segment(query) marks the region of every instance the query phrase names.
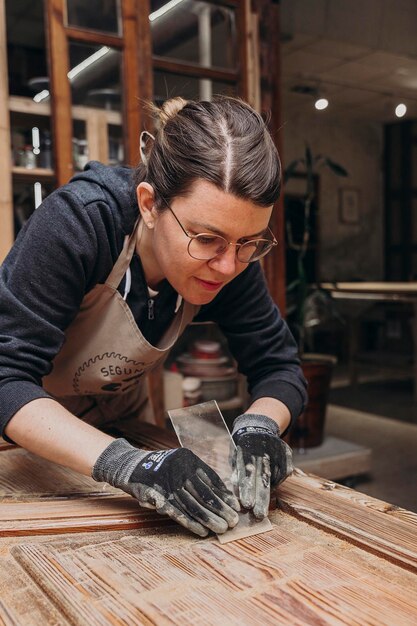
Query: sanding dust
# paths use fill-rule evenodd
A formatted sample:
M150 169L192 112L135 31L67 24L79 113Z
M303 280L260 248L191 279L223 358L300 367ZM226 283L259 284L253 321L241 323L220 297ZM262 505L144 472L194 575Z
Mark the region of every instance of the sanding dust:
M273 529L273 527L268 517L258 521L253 518L253 514L246 513L239 513L240 522L235 527L222 534L218 534L217 537L220 543L223 544L254 535L267 532ZM249 521L249 515L251 515L251 521Z

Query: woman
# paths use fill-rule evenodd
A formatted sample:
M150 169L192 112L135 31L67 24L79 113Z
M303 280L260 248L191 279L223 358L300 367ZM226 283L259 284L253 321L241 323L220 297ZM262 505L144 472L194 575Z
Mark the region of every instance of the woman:
M188 449L151 452L135 448L122 438L115 439L99 429L123 421L125 427L146 415L147 395L143 374L160 363L191 320L216 321L226 336L241 371L247 376L252 402L247 411L235 420L232 434L237 447L235 462L240 502L260 519L267 515L270 489L292 472L291 452L280 437L302 410L307 396L294 342L269 295L258 260L277 243L267 225L280 188L280 165L278 155L261 117L242 101L221 97L212 102L188 102L176 97L157 110L159 129L155 139L150 134L142 150L142 162L134 173L127 167L107 167L94 162L44 201L20 233L2 267L0 289L0 417L3 436L34 453L120 488L137 498L140 504L168 515L200 536L223 532L238 522L239 502L212 470Z

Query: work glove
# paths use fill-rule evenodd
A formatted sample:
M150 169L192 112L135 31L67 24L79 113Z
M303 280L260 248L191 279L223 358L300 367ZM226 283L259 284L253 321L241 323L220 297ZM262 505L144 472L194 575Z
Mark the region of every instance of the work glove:
M233 483L238 486L240 502L245 509L252 509L256 519L262 519L267 516L270 498L270 488L276 486L288 477L293 471L292 453L290 448L280 437L279 427L275 421L263 415L253 414L243 414L235 419L233 426L232 435L236 447L232 461L234 471L233 476Z
M240 521L237 513L240 509L239 500L227 488L217 474L195 454L186 448L171 449L157 451L139 450L122 438L114 440L101 454L92 469L92 476L96 481L105 482L123 490L137 499L142 507L157 509L158 513L167 515L199 536L207 536L210 530L218 534L224 533L229 527L233 527Z

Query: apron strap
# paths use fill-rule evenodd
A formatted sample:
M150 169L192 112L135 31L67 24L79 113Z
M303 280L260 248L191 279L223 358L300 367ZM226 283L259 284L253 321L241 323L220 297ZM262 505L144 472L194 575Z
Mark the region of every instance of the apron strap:
M138 219L135 223L132 233L126 236L124 242L122 250L107 279L105 284L115 289L117 289L125 274L130 265L135 249L137 238L138 227L140 229L139 234L141 234L143 226L142 220Z

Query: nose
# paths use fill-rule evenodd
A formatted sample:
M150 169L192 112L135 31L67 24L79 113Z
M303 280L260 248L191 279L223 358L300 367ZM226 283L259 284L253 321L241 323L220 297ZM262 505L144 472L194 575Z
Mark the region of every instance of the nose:
M226 250L226 251L214 258L209 261L209 266L217 272L222 274L225 276L230 276L236 273L236 266L238 262L236 255L236 247L230 244Z

